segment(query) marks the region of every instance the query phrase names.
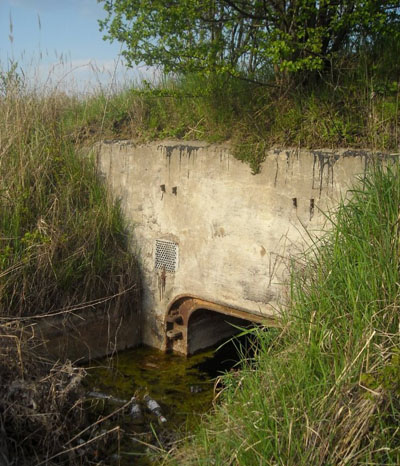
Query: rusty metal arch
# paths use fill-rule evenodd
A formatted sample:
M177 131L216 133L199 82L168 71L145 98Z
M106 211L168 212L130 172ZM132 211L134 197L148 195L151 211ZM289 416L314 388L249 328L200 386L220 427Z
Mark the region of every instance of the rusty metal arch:
M170 304L167 309L167 313L165 321L166 327L166 351L172 351L186 355L188 354L188 328L191 315L199 309L203 309L256 323L259 323L269 327L280 327L279 321L275 317L257 314L227 306L222 304L208 301L192 295L178 295Z

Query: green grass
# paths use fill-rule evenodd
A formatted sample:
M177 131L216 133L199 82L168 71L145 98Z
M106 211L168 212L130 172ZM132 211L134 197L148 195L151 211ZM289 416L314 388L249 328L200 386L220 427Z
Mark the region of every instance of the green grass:
M331 81L320 81L301 86L291 84L268 87L234 79L228 76L204 77L197 75L165 78L154 84L146 82L127 88L108 96L101 93L83 101L72 99L63 116L66 129L76 142L93 141L101 136L111 138L131 138L143 142L156 139L175 138L186 140L205 140L211 142L230 141L235 156L247 163L257 172L268 148L293 146L306 148L337 147L366 148L382 151L397 151L400 143L399 126L399 105L400 87L397 81L387 76L383 78L367 78L355 72L347 74L339 84Z
M249 466L256 465L396 465L400 463L400 334L399 330L400 236L400 166L398 162L386 170L377 166L329 219L332 229L305 254L294 262L291 283L291 303L283 315L283 330L257 330L258 348L254 360L245 361L242 370L223 376L223 390L216 408L207 418L192 439L182 448L170 453L170 462L178 464L218 465L237 464Z
M137 267L134 259L128 248L127 231L119 206L113 202L98 178L94 161L94 153L77 144L67 128L81 123L83 103L56 92L47 91L39 92L30 91L16 74L4 74L7 78L0 89L0 200L0 315L5 316L22 316L39 314L104 297L120 294L131 288L131 293L117 300L120 306L129 305L132 295L132 288L138 281ZM73 121L74 109L78 111L79 118ZM100 102L95 114L101 114ZM111 300L107 305L116 305Z
M206 76L197 74L164 76L156 82L143 81L135 84L127 84L118 90L111 92L100 90L89 96L59 95L63 103L57 107L57 117L64 135L77 146L88 145L103 138L124 138L144 142L157 139L172 138L186 140L204 140L210 142L230 142L235 157L249 164L254 172L258 171L268 149L275 147L332 148L345 147L397 152L400 144L399 126L400 122L399 106L400 88L397 60L399 45L394 44L375 56L371 52L343 58L343 62L337 65L331 75L314 76L279 79L272 74L264 79L266 86L233 78L228 75L212 75ZM18 80L16 64L12 64L10 70L0 72L0 92L7 84L7 80Z

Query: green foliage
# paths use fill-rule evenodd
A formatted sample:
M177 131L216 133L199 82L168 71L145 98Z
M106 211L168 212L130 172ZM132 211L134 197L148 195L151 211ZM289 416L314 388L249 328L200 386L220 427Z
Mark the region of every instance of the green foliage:
M265 141L254 141L254 142L250 140L250 142L239 142L235 145L234 150L234 155L237 159L247 163L250 165L253 174L257 174L260 170L261 164L265 159L267 152L268 148Z
M400 394L400 348L394 348L390 359L387 364L374 373L367 373L361 374L360 380L363 385L373 391L379 390L381 386L386 390L393 392L394 395L399 396Z
M166 2L161 0L146 2L134 0L101 0L108 15L106 19L100 22L101 29L107 32L106 39L117 40L125 45L123 54L129 64L142 63L151 66L161 66L165 72L220 74L230 74L234 76L261 79L274 70L282 74L323 70L342 54L356 51L360 44L374 44L384 33L388 36L398 35L399 2L385 1L342 0L338 1L326 0L315 2L309 0L276 2L231 0L191 0Z
M294 259L291 283L291 304L283 313L283 330L277 334L266 329L256 331L259 349L253 361L245 361L240 372L226 374L223 379L224 388L219 397L220 402L185 447L172 454L171 462L177 464L314 465L399 464L400 458L398 424L400 419L399 386L400 367L399 362L400 335L399 328L400 239L399 218L400 192L400 164L396 162L388 168L378 166L351 191L336 213L327 217L332 228L302 256Z

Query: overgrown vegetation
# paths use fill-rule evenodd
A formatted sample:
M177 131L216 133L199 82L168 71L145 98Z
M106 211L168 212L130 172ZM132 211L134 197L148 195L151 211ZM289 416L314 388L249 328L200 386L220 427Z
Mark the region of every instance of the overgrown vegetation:
M32 314L39 314L104 297L119 294L132 286L136 279L136 268L134 260L128 249L126 232L119 206L113 203L98 179L92 154L75 144L65 126L64 107L70 105L68 97L55 93L36 93L28 91L12 69L8 75L4 74L0 110L2 116L0 124L0 307L2 316L24 316ZM129 296L124 296L122 305L129 302Z
M81 464L80 452L73 448L77 446L77 441L68 443L88 423L86 414L83 408L82 390L79 384L85 375L85 369L74 367L70 362L60 363L49 363L35 355L36 347L41 344L40 340L24 335L23 326L18 322L0 324L0 333L1 350L0 359L0 465L5 466L17 465L60 464L72 464ZM67 453L53 461L50 459L61 452Z
M343 146L387 151L398 150L399 142L400 21L398 1L369 2L350 0L311 2L307 0L274 2L223 0L208 1L190 0L176 3L154 2L150 4L125 0L100 0L108 16L99 25L106 33L105 39L121 41L123 55L129 65L140 63L159 68L168 76L163 83L125 92L124 107L118 106L118 117L109 123L116 132L129 136L150 138L171 137L217 141L230 140L236 157L250 164L254 172L258 171L267 149L272 146L333 147Z
M397 151L400 143L399 124L399 109L400 85L395 72L381 76L375 73L369 74L369 66L354 63L353 67L334 81L310 83L306 86L289 85L272 89L224 76L209 79L196 75L166 78L155 84L146 82L110 96L102 94L93 97L84 102L71 102L64 116L70 132L76 141L99 139L99 132L109 138L131 138L140 141L169 138L215 142L229 142L236 156L250 165L256 173L269 148L295 146L304 148L339 147L367 148L378 151ZM105 104L108 108L104 116L101 110Z
M226 374L223 378L224 389L215 410L186 447L176 452L173 462L178 464L313 465L400 464L400 367L399 363L400 247L400 166L397 162L385 170L379 165L351 192L349 197L329 219L332 228L306 253L293 264L290 307L283 313L283 327L281 331L266 330L257 332L258 347L254 360L245 361L241 371Z
M15 62L0 71L0 336L2 345L0 365L0 463L27 464L82 464L75 434L86 422L77 385L84 374L67 364L51 366L33 353L39 342L24 335L23 318L48 314L112 296L103 306L131 306L137 278L136 264L128 249L125 227L119 207L113 203L98 180L90 147L101 138L132 138L139 141L164 138L200 139L212 142L230 142L235 155L257 172L267 152L272 146L331 147L341 146L398 152L399 146L400 47L399 2L320 1L282 2L254 2L231 1L201 2L194 0L172 4L102 0L110 15L103 25L112 37L128 45L125 55L129 62L144 61L149 65L162 66L162 77L155 83L143 82L111 94L102 92L82 98L48 90L29 90ZM400 464L399 416L399 242L400 168L396 165L386 171L378 168L331 219L333 228L294 268L291 306L284 316L283 332L259 332L256 359L247 362L241 371L225 375L222 402L188 447L173 453L178 464L284 464L288 465L363 464Z
M126 227L118 204L114 203L97 176L93 153L75 142L67 130L64 108L71 106L71 99L62 94L45 89L37 92L30 90L14 65L8 70L0 70L0 354L0 462L1 466L41 464L88 464L89 458L96 458L96 452L90 449L97 434L104 443L104 435L93 429L86 429L84 435L74 436L88 424L83 405L80 383L86 372L67 362L52 364L36 351L44 344L31 330L26 332L26 319L50 316L56 311L65 315L77 306L103 309L105 316L108 309L121 308L127 313L137 305L139 286L136 261L128 248Z

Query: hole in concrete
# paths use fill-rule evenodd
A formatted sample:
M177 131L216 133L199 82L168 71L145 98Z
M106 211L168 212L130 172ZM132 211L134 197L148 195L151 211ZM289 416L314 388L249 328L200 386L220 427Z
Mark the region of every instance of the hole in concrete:
M313 197L311 200L310 198L310 220L311 220L314 214L314 209L315 205Z
M255 324L247 320L223 314L205 309L197 309L191 316L188 323L188 354L191 355L222 342L224 340L240 333L241 329L253 327Z

